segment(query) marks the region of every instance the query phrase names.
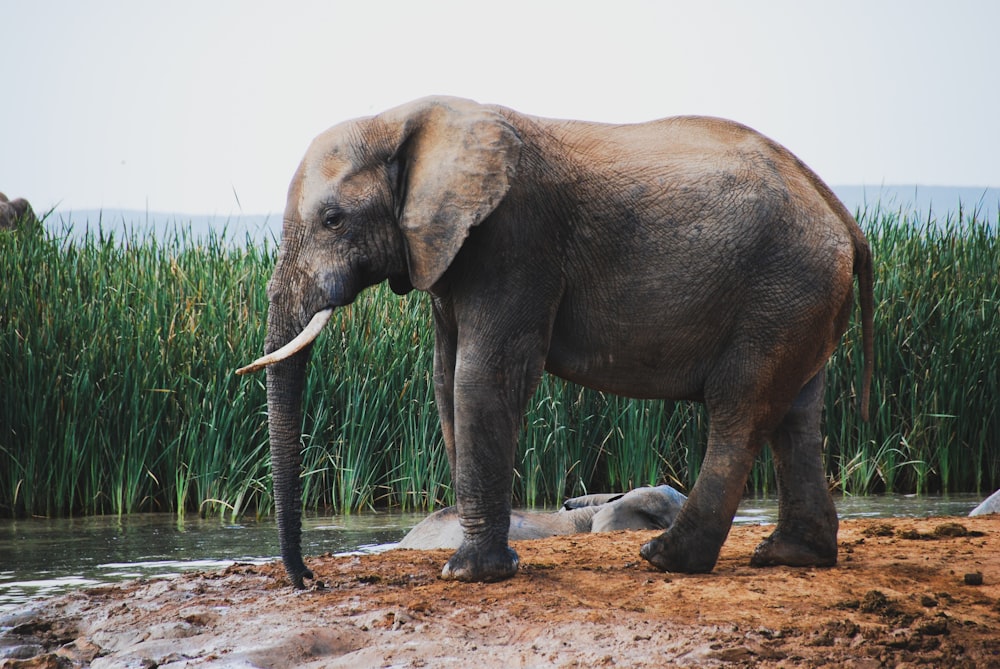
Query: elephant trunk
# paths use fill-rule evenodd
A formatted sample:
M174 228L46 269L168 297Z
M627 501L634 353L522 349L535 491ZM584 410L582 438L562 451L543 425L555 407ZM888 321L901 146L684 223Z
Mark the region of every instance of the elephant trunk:
M267 366L267 396L270 451L274 498L282 559L291 582L297 589L305 588L303 580L314 576L303 562L301 548L301 515L302 511L301 474L302 455L301 444L302 405L306 366L311 352L311 341L286 358ZM290 318L272 303L268 317L267 352L278 350L296 333Z

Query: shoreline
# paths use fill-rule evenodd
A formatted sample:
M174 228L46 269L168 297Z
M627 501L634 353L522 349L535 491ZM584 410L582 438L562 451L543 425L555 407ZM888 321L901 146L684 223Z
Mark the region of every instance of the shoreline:
M878 666L928 662L937 666L1000 667L1000 515L971 518L887 518L842 520L839 533L840 562L830 569L752 568L747 565L752 549L772 528L752 525L734 527L713 573L694 575L660 573L638 557L638 546L656 532L623 532L564 536L516 543L523 567L515 578L496 584L461 584L437 578L450 551L391 551L376 555L308 558L307 562L325 587L296 592L288 586L280 563L233 566L221 572L191 573L166 581L140 581L86 590L47 600L3 624L10 628L0 641L7 649L19 642L23 659L0 661L0 667L51 666L267 667L450 666L658 666L666 662L689 666Z

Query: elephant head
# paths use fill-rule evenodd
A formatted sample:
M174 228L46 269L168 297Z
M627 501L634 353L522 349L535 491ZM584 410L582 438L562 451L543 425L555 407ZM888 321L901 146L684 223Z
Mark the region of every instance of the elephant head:
M21 224L30 224L36 221L36 217L28 201L22 198L17 198L13 200L8 200L7 196L0 192L0 229L5 229L14 228Z
M591 532L600 532L620 530L667 529L672 526L686 499L685 495L668 485L639 488L628 492L609 503L602 505L591 521Z
M269 305L265 357L238 371L244 373L266 366L271 458L275 501L282 555L288 575L297 588L312 575L302 561L300 546L301 519L300 442L304 377L311 344L335 308L350 304L363 289L388 279L395 293L431 289L447 271L471 229L489 216L506 194L519 161L521 144L516 132L497 111L460 99L431 97L371 117L347 122L320 134L309 147L289 187L279 257L268 290Z

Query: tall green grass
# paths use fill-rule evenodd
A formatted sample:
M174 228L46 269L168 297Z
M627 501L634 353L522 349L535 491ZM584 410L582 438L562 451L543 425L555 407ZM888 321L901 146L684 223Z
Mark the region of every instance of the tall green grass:
M930 492L989 491L1000 485L1000 378L1000 248L997 224L960 216L935 217L876 211L861 218L875 256L875 372L870 424L851 420L845 405L854 396L860 365L859 328L854 323L831 362L826 399L827 466L837 484L846 491L856 493L895 491L924 493Z
M222 233L198 240L182 232L157 239L127 232L88 235L82 240L50 234L0 234L0 515L51 515L170 511L234 516L271 511L264 376L236 377L231 371L256 356L263 345L266 309L265 287L275 261L275 245L235 244ZM870 423L861 423L856 405L861 364L859 327L854 321L829 366L825 412L826 462L830 485L846 493L990 491L1000 485L1000 375L996 369L1000 351L1000 253L996 225L963 216L943 218L872 209L860 217L875 254L876 365ZM424 510L452 502L453 495L433 397L431 328L427 300L415 294L401 300L382 287L365 292L353 306L339 311L316 345L307 381L303 487L305 507L343 512L385 505ZM706 441L708 418L700 404L630 400L591 391L546 375L531 402L519 444L513 493L518 504L547 505L569 495L665 482L687 489L697 476ZM767 450L750 475L749 492L770 493L776 488Z
M199 244L179 233L163 241L135 236L91 235L80 245L50 237L6 234L0 240L3 291L0 303L0 378L4 397L0 410L0 508L9 512L45 515L227 507L236 512L258 501L266 489L266 436L258 394L231 381L230 361L247 349L245 323L254 321L266 304L260 290L264 269L272 260L272 250L251 248L236 250L215 235Z

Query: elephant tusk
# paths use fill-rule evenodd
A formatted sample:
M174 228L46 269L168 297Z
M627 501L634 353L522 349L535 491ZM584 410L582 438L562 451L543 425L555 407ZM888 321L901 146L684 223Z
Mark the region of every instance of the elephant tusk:
M297 353L313 341L329 320L333 312L333 308L327 308L316 313L307 325L296 337L280 348L266 355L259 358L250 364L236 370L237 376L257 371L265 367L286 359Z

